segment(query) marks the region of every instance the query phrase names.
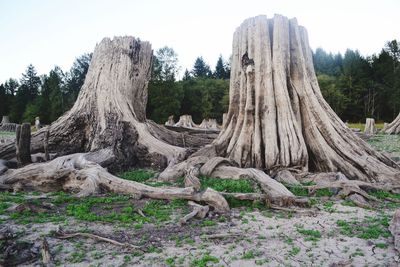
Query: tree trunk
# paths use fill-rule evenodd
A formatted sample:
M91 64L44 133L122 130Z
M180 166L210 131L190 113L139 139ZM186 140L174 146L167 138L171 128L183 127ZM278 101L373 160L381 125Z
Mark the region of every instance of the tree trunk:
M31 137L31 125L28 123L24 123L21 125L17 125L16 132L16 155L17 161L19 166L23 166L32 162L31 159L30 147Z
M132 37L117 37L112 40L108 38L104 39L96 46L86 78L77 100L71 110L66 113L51 125L48 146L49 152L56 152L60 155L82 152L94 151L105 148L111 148L114 154L112 169L118 169L133 166L151 166L155 168L163 168L169 164L186 158L186 149L181 147L183 142L180 134L170 131L146 119L147 87L151 69L152 51L150 43L141 41ZM42 128L32 136L32 153L43 152L43 140L47 130ZM15 157L15 149L11 146L2 146L0 150L0 158L9 159ZM187 137L184 144L188 147L204 145L202 137Z
M399 166L387 157L377 152L354 134L338 117L324 99L318 85L312 60L312 53L308 43L307 29L297 25L297 20L275 15L274 19L267 19L264 15L248 19L234 32L233 45L229 108L224 128L214 143L218 155L229 158L242 167L253 167L270 170L290 167L306 171L340 171L350 178L368 181L381 181L396 180L399 176Z
M377 131L376 127L375 126L375 120L371 118L367 118L366 121L364 132L364 134L369 135L374 135Z
M384 128L384 133L391 134L400 134L400 112L399 114L394 120L394 121L389 124L385 127Z

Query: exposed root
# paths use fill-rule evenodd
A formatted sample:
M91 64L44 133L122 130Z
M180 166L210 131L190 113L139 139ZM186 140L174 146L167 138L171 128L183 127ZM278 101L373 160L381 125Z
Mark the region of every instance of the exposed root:
M192 187L181 188L171 187L154 187L142 184L137 182L121 179L109 173L96 162L102 162L107 160L103 153L95 153L80 154L74 154L57 158L49 162L43 163L31 164L19 169L9 170L0 176L0 184L11 186L15 190L34 190L43 192L62 191L74 192L81 196L85 196L98 193L100 190L123 194L129 194L138 198L145 197L156 199L181 199L192 200L198 202L204 202L211 206L218 212L225 212L229 211L229 206L223 196L213 189L207 188L205 191L199 192Z

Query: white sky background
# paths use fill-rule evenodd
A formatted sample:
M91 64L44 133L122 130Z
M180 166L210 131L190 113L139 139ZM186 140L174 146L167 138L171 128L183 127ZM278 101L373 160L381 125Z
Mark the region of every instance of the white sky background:
M394 39L400 40L400 0L333 0L329 1L317 0L206 0L191 1L165 0L112 0L106 1L91 0L0 0L0 84L10 77L19 78L31 62L40 74L48 73L56 64L64 70L69 70L75 58L86 52L92 52L96 44L104 37L123 35L131 35L151 42L154 50L166 45L172 47L177 53L182 72L187 68L191 69L197 56L202 56L213 69L220 54L226 59L230 57L233 32L246 18L262 14L272 17L275 13L284 15L290 18L297 17L299 24L307 28L312 49L321 47L327 51L343 53L348 48L357 49L364 55L377 54L387 41Z

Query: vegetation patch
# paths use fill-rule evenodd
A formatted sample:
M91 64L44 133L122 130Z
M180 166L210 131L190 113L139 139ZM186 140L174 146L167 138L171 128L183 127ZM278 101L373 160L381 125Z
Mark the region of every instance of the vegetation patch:
M340 233L344 235L352 237L356 237L364 239L376 239L382 237L387 238L391 236L391 235L388 229L390 218L385 215L381 215L376 217L366 217L363 221L351 220L353 221L338 220L337 224L340 228Z
M305 236L305 241L319 241L321 237L321 235L320 231L311 229L299 228L297 228L297 231L301 234Z

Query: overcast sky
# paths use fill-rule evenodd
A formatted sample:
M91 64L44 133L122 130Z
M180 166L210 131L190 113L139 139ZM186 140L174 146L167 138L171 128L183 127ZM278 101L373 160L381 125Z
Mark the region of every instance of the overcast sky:
M348 48L357 49L364 55L378 53L386 41L394 39L400 40L400 0L333 0L329 1L317 0L206 0L191 1L165 0L111 0L107 1L91 0L0 0L0 83L11 77L19 79L28 65L32 63L40 74L45 74L57 64L64 70L69 70L75 58L86 52L92 52L95 46L102 38L123 35L131 35L151 42L154 50L166 45L172 47L177 53L182 71L186 68L191 69L196 57L202 56L213 69L220 53L227 59L231 52L231 43L234 30L246 18L262 14L272 17L275 13L297 18L299 23L308 29L312 49L319 47L332 52L343 52Z

